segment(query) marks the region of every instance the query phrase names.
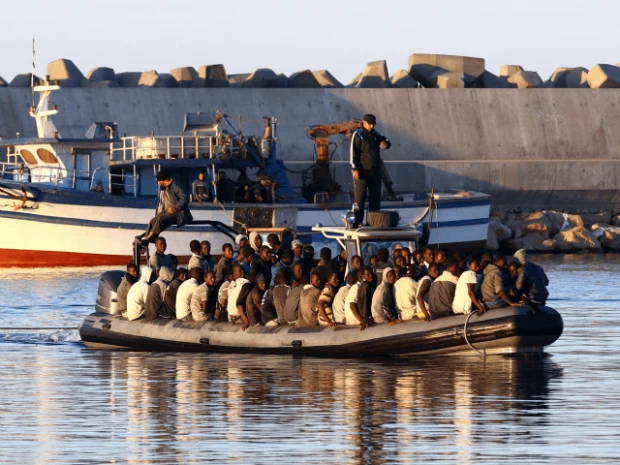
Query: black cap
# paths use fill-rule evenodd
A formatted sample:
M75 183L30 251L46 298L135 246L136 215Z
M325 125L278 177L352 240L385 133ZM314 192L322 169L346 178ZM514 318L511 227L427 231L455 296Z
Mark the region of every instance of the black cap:
M376 125L376 119L375 115L371 114L365 114L362 120L370 124Z
M170 177L168 173L164 171L159 171L156 176L156 180L159 181L165 181L170 179Z

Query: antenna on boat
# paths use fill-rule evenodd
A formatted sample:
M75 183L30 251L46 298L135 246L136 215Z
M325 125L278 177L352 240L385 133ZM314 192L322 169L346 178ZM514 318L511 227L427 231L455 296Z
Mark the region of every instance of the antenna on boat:
M34 83L35 63L35 40L33 37L32 42L32 62L31 83L32 104L33 108L35 106L34 89Z

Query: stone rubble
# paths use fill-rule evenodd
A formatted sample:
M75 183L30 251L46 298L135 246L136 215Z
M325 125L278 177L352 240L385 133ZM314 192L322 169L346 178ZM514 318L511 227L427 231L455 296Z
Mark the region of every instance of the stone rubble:
M493 212L489 220L489 231L487 241L487 248L494 250L506 250L513 251L523 248L536 252L562 252L593 251L598 252L606 250L620 251L620 214L616 211L603 211L578 214L571 214L553 211L516 212Z
M190 66L176 68L167 73L162 73L155 70L116 73L112 67L96 67L89 71L85 77L73 61L63 58L52 61L47 66L47 76L52 84L56 82L63 87L107 88L111 87L192 88L353 88L401 89L406 88L484 88L495 89L518 88L620 88L620 65L596 64L589 70L583 67L558 67L547 81L543 81L537 72L525 70L519 65L501 65L499 76L485 69L485 60L481 58L451 55L414 53L408 57L408 67L397 71L390 77L387 62L383 60L369 62L361 72L345 85L327 70L312 71L307 69L296 72L289 77L268 68L261 68L249 73L227 74L224 64L201 65L198 69ZM0 78L0 87L30 87L30 73L21 73L9 82Z

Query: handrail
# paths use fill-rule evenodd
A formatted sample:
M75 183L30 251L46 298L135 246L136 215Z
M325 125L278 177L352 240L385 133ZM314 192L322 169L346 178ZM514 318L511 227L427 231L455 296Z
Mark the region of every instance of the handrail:
M214 154L214 149L219 145L213 142L216 136L195 136L179 135L177 136L134 136L121 138L122 143L118 146L112 147L110 157L112 161L120 159L124 161L142 159L157 159L163 155L165 159L181 158L182 159L187 158L192 155L203 154L205 158L213 158ZM232 150L239 149L235 145Z

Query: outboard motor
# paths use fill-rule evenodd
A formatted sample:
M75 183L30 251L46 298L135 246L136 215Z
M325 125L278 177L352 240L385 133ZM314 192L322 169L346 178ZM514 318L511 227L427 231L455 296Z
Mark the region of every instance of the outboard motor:
M121 313L118 311L117 294L117 290L123 277L125 274L123 271L115 270L113 271L107 271L102 274L99 284L95 308L97 312L101 312L111 314Z

